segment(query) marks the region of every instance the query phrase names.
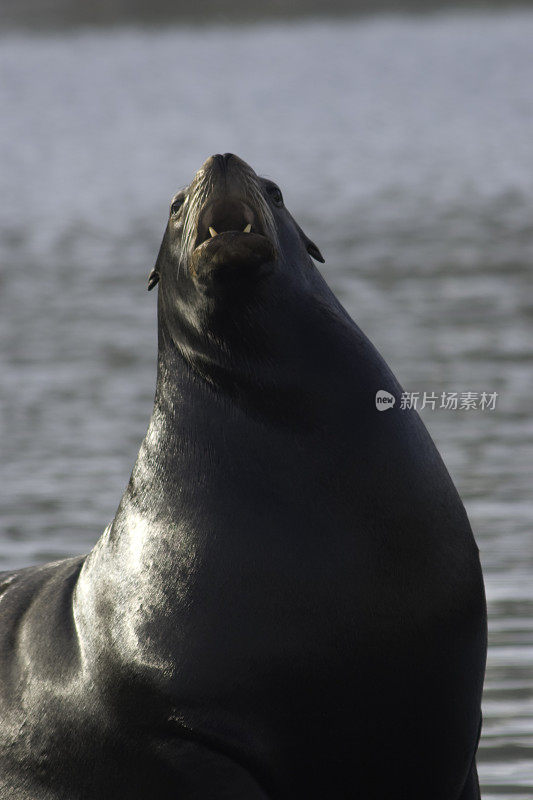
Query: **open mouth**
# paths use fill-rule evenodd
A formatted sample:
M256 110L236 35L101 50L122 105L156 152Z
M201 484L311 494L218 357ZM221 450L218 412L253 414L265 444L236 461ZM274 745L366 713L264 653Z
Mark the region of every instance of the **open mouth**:
M208 203L200 213L197 225L197 233L189 263L190 272L200 283L210 287L214 280L219 288L221 281L231 285L232 276L244 286L248 282L270 273L277 253L275 246L270 237L266 235L261 216L249 205L241 199L226 196Z
M208 246L214 239L219 247L225 239L235 241L236 236L248 236L253 235L265 237L261 223L251 207L242 200L234 199L223 199L212 202L204 208L200 216L195 244L195 249L204 246ZM224 234L231 234L229 237Z

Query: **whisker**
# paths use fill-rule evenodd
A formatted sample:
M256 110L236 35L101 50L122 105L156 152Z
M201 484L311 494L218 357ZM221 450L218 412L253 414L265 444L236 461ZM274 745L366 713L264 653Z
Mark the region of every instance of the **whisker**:
M191 185L183 227L179 259L179 263L185 262L192 251L197 232L200 215L203 208L208 201L213 192L215 183L213 170L198 170ZM273 214L269 204L264 195L255 172L247 166L241 172L243 198L253 207L259 218L265 234L277 245L278 241L277 233Z

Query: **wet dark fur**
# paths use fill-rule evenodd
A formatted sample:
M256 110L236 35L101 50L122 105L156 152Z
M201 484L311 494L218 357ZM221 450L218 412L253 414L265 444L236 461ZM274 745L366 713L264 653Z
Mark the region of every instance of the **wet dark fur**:
M473 800L479 796L475 768L486 645L484 593L477 548L462 504L435 447L415 411L376 411L374 397L379 388L399 395L399 385L378 353L336 300L308 256L321 256L277 199L274 190L238 159L217 157L204 164L205 196L193 217L214 197L236 196L253 181L271 210L276 232L256 241L273 260L234 267L253 240L228 235L238 253L224 260L223 238L215 243L221 254L220 269L212 270L207 259L194 274L194 218L185 248L179 209L171 214L151 284L159 283L159 357L156 396L150 426L114 520L88 556L4 575L0 605L0 796L3 800L234 799Z

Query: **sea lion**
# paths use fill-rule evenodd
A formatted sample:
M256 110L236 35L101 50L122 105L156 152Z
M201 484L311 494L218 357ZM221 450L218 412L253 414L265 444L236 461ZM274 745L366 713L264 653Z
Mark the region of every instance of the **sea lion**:
M157 798L163 800L350 798L361 800L474 800L479 794L475 764L486 648L486 609L478 552L462 503L434 445L416 412L394 406L381 414L374 400L379 390L397 397L402 389L378 353L331 292L310 258L323 259L284 206L281 190L232 154L209 157L187 188L175 195L149 289L159 283L157 384L152 417L129 482L114 519L89 555L4 575L0 605L0 796L6 800Z

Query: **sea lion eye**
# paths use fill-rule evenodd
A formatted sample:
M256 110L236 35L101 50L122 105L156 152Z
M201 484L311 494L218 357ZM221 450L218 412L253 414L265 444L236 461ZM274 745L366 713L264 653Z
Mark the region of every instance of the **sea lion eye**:
M181 196L174 199L171 205L171 214L174 215L178 213L184 202L184 196Z
M275 205L279 207L283 206L283 198L282 194L280 190L277 186L273 185L266 188L269 195L273 201Z

